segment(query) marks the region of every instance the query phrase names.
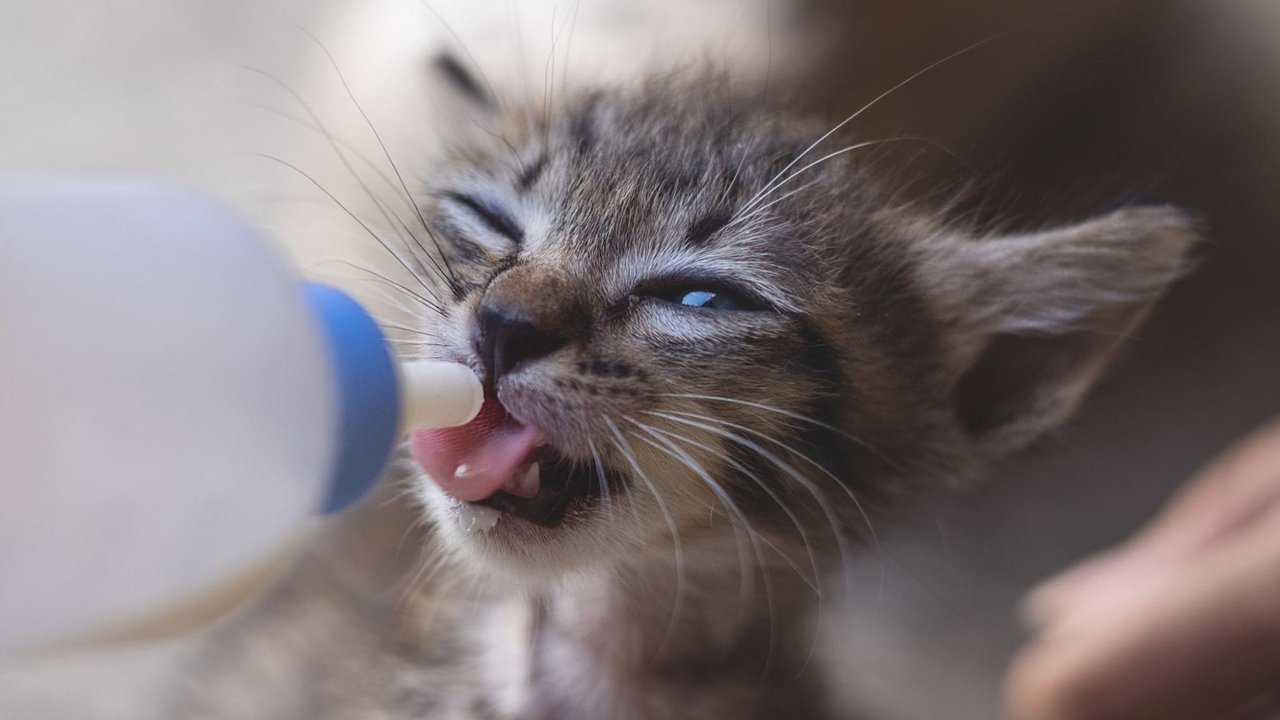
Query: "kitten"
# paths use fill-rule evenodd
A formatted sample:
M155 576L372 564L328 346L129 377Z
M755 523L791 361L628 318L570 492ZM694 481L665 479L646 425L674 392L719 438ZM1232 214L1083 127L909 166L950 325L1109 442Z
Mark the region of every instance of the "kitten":
M199 689L176 700L173 717L338 718L623 718L826 717L823 669L814 654L816 614L847 553L873 540L874 521L915 488L962 482L1066 420L1120 343L1180 271L1194 235L1184 215L1165 207L1130 207L1075 226L1007 236L983 235L885 197L851 151L829 146L824 131L716 75L660 76L634 87L569 94L548 110L509 107L463 75L459 82L483 130L458 141L435 168L398 256L414 275L392 287L414 316L404 353L466 362L484 379L488 397L480 418L466 429L412 434L400 481L421 508L367 506L259 607L222 631L194 667ZM413 537L429 550L423 568L406 567L396 548L416 511L429 523Z

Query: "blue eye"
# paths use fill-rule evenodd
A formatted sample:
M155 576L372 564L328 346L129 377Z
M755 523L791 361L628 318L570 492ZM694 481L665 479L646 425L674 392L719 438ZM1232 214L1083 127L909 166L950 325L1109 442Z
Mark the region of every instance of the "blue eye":
M729 311L744 311L761 310L760 306L743 295L728 289L716 289L697 288L693 289L681 289L670 293L655 295L660 298L681 305L694 308Z
M767 306L756 300L746 293L725 282L713 279L689 278L660 278L641 284L632 294L637 297L646 297L690 308L720 311L763 311Z
M702 290L695 290L686 293L679 300L679 304L695 307L701 307L713 305L719 296L714 292Z

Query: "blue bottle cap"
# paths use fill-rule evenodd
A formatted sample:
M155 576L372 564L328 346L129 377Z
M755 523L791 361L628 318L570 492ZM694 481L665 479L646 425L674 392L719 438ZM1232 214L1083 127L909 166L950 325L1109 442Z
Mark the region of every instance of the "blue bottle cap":
M400 402L395 365L386 339L374 320L355 300L339 290L317 283L305 283L305 293L326 335L335 373L339 403L338 447L328 496L323 507L324 513L333 513L351 506L374 485L386 466L396 439L400 412Z

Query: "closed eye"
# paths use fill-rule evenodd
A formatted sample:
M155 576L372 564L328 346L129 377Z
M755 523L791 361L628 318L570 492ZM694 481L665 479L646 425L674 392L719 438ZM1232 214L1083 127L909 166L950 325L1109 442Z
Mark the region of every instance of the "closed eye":
M507 238L517 245L523 244L524 238L524 232L514 219L501 208L489 201L459 192L451 191L444 193L444 197L467 210L494 232Z
M710 279L672 279L651 280L637 288L633 294L638 297L654 299L691 308L721 311L765 311L771 309L769 305L748 292L722 281Z

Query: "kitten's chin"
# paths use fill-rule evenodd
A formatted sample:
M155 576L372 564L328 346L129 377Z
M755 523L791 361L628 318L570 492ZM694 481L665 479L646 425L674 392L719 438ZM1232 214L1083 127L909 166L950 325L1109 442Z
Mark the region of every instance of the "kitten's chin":
M420 485L419 493L440 540L455 555L482 573L499 573L518 582L539 584L606 564L616 559L611 549L618 544L618 538L610 536L599 508L588 502L571 503L558 522L548 525L500 508L504 501L465 502L450 496L427 480Z

